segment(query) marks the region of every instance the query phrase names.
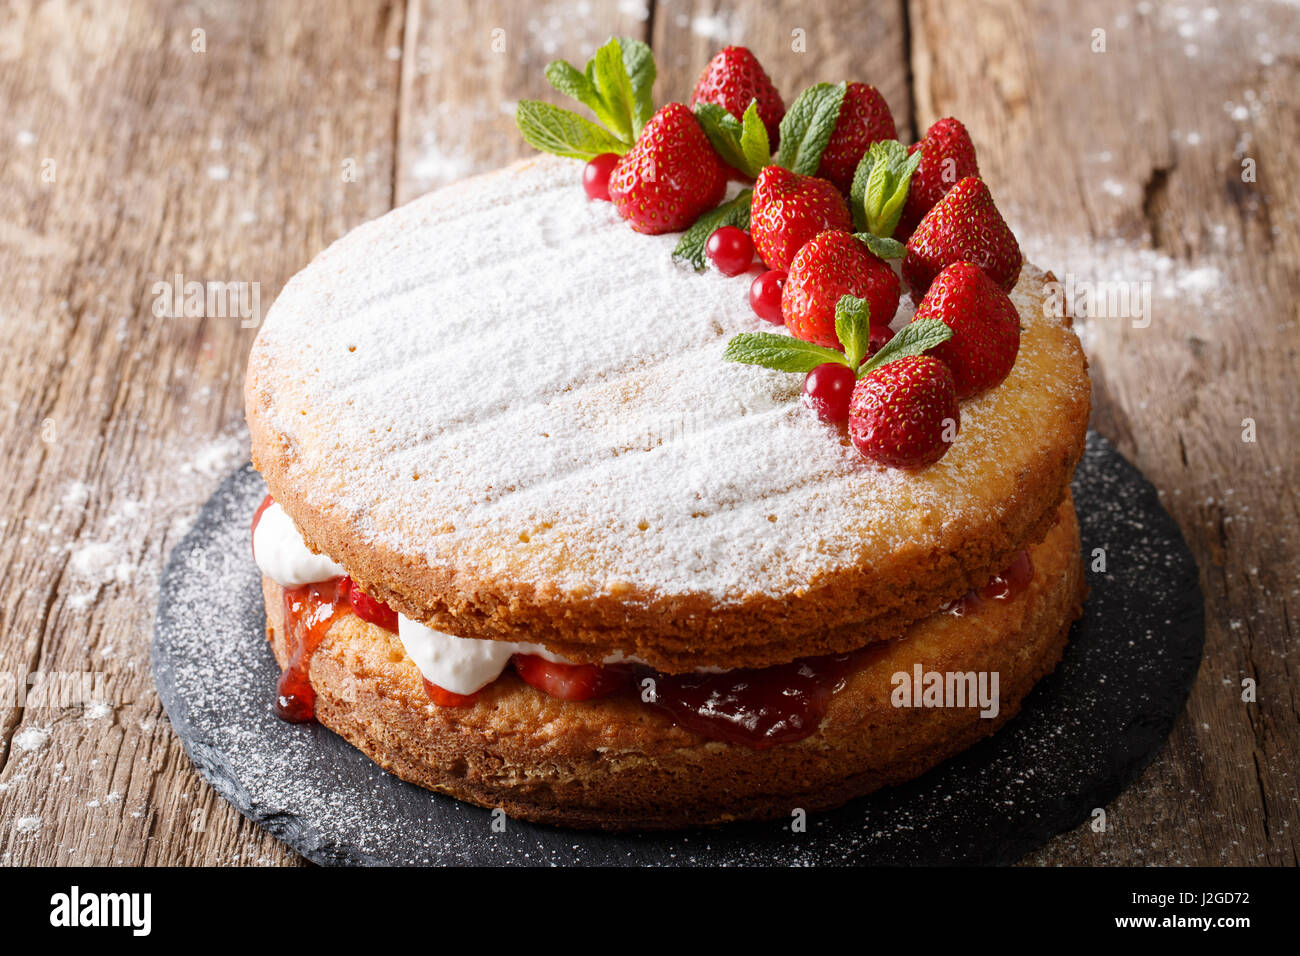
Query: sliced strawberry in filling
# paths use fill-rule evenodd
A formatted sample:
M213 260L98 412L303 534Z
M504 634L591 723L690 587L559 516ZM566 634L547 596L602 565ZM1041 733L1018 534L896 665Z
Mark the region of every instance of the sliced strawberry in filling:
M354 581L350 581L349 598L354 613L363 620L380 626L394 633L398 632L398 614L388 605L366 594Z
M616 665L576 664L553 662L537 655L516 654L512 659L519 676L527 683L551 696L564 700L576 701L592 699L609 695L627 685L631 676L630 669Z
M440 707L462 707L471 705L478 697L479 691L466 695L457 694L446 690L432 683L426 679L423 679L424 688L431 701Z

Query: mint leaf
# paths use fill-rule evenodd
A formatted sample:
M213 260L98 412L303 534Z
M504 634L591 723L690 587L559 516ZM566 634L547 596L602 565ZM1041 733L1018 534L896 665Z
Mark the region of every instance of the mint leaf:
M746 161L746 166L739 167L747 174L756 178L763 168L771 163L771 149L766 127L759 116L757 102L755 98L746 109L742 121L742 130L739 143L740 149Z
M907 148L895 139L873 143L859 162L850 191L850 204L854 217L855 229L884 238L890 237L896 227L909 191L910 181L921 159L921 151L917 150L909 156Z
M521 100L516 110L516 123L525 140L536 149L562 156L588 160L599 154L612 152L622 155L629 147L601 127L572 112L541 101Z
M733 199L702 214L684 234L672 254L674 259L688 261L697 271L705 267L705 246L710 235L722 226L731 225L748 231L752 190L744 189Z
M847 85L843 82L833 86L826 83L815 84L802 92L780 122L780 143L774 163L801 175L814 175L819 165L822 154L834 130Z
M870 312L868 303L863 299L846 294L837 301L835 309L835 328L837 337L843 347L845 359L850 368L856 369L869 350L870 322Z
M631 119L633 138L639 137L641 130L654 114L655 110L651 92L656 76L656 67L651 48L642 41L622 36L619 40L625 73L629 79L632 95L632 110Z
M549 83L559 92L588 106L593 112L597 111L598 95L583 73L566 61L559 60L548 63L544 72Z
M757 112L757 100L751 100L750 106L746 109L743 121L736 118L722 107L714 103L700 102L695 106L695 114L715 150L726 163L748 176L756 178L763 168L771 162L770 151L766 130Z
M784 372L806 373L819 365L831 362L846 364L845 356L839 351L815 345L790 336L763 332L740 333L730 340L724 353L725 360L746 364L752 364Z
M612 133L629 144L634 141L633 128L634 96L631 79L625 66L620 41L616 38L612 38L597 50L593 59L588 65L586 75L599 95L604 110L596 113Z
M858 374L859 378L889 363L908 356L919 355L951 338L952 334L951 328L941 321L934 319L920 319L911 322L905 326L885 345L859 368Z
M874 255L884 260L901 258L905 255L906 247L902 242L891 238L882 238L867 232L854 233L854 238L864 243Z

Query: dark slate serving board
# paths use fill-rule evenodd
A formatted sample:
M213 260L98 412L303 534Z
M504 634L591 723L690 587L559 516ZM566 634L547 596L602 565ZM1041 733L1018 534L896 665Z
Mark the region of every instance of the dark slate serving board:
M1010 863L1105 806L1152 760L1182 709L1202 656L1205 618L1196 565L1152 486L1103 439L1092 433L1073 485L1086 559L1096 547L1106 548L1107 572L1088 572L1091 595L1060 667L1034 690L1020 714L998 734L914 781L809 818L806 833L791 833L788 821L661 834L600 835L507 821L503 832L493 832L491 812L416 788L384 772L336 735L317 725L288 725L274 717L270 707L277 669L265 639L260 579L249 550L249 521L266 488L250 466L230 476L202 510L193 528L171 555L162 584L152 655L158 691L173 725L201 774L242 813L311 860L323 864L463 864L788 865Z

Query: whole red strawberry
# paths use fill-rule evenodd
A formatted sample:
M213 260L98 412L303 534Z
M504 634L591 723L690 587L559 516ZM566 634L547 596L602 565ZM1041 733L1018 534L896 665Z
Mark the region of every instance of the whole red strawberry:
M609 195L620 215L638 232L655 234L686 229L703 213L721 203L726 187L726 171L692 112L682 103L669 103L654 114L629 152L614 166L609 179Z
M946 453L960 426L960 415L952 374L941 360L930 355L913 355L891 362L863 376L856 384L850 404L849 433L851 441L865 458L886 466L907 469L919 469L938 461Z
M986 185L977 177L965 177L925 215L907 243L902 272L909 284L914 301L919 302L935 277L947 265L960 261L973 262L1006 291L1013 289L1020 272L1022 260L1017 241L996 207Z
M947 266L935 279L916 310L913 320L938 319L954 330L952 337L931 350L931 354L945 362L952 373L959 401L1001 384L1012 369L1018 353L1020 330L1019 315L1009 296L977 266L969 262L960 262Z
M798 174L777 166L768 166L762 170L754 186L751 202L751 236L757 251L769 269L787 269L801 247L818 234L829 229L847 232L852 229L852 218L844 198L831 182L823 179Z
M818 175L833 182L845 196L849 194L856 169L862 157L873 142L897 139L895 122L884 98L876 88L862 83L848 83L835 128L821 157Z
M980 176L974 147L968 132L961 122L953 118L944 118L933 124L921 141L908 148L909 155L920 149L923 156L911 179L907 198L893 237L905 242L923 217L957 182L968 176Z
M872 325L887 326L897 309L900 296L900 280L891 267L869 251L865 244L844 231L825 231L806 243L795 256L782 291L781 305L785 323L792 335L805 341L831 348L840 347L835 327L835 308L842 295L852 295L867 301Z
M782 98L756 57L745 47L729 46L717 53L707 65L698 80L690 99L690 105L693 109L697 102L714 103L740 119L752 101L757 100L758 114L764 125L772 148L777 148L779 136L779 124L785 113L785 106Z

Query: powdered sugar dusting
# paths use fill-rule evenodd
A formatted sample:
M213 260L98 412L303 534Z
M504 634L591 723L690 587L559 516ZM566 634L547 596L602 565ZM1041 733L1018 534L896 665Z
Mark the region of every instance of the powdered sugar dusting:
M344 237L289 283L268 316L251 360L275 390L272 425L292 438L298 458L291 476L306 486L328 475L329 495L359 522L361 533L433 568L473 561L480 570L567 589L636 587L640 593L706 592L719 602L802 587L819 573L872 560L981 501L959 499L978 484L1006 498L1017 467L1025 467L1011 441L1071 399L1080 382L1052 379L1050 321L1036 306L1042 273L1027 267L1015 296L1026 330L1018 368L1001 388L962 407L962 436L943 462L917 476L869 466L797 401L801 377L723 362L722 351L733 334L762 327L746 304L746 280L691 272L670 258L679 236L644 237L629 230L609 204L582 200L576 163L543 158L519 170L422 198Z

